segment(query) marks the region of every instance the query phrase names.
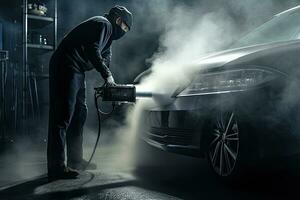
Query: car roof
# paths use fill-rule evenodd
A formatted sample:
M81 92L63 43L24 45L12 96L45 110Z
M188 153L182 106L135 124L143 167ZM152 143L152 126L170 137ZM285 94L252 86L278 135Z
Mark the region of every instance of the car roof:
M282 15L282 14L291 13L299 9L300 9L300 5L299 5L295 7L294 7L279 13L275 15L276 17Z

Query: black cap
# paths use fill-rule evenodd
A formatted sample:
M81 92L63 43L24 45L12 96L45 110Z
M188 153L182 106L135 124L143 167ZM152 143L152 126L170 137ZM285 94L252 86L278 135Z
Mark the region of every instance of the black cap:
M117 16L122 18L123 22L129 27L130 30L131 28L133 19L132 14L126 7L117 5L115 6L114 7L110 9L109 14L110 15L112 16L113 15Z

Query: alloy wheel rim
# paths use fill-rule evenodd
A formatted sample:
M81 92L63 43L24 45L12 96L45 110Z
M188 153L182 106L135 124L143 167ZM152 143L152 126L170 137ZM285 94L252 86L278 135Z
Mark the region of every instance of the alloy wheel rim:
M234 112L228 113L220 113L213 125L212 139L209 145L209 158L213 168L216 173L221 176L227 176L231 174L236 164L239 151L239 131L237 121Z

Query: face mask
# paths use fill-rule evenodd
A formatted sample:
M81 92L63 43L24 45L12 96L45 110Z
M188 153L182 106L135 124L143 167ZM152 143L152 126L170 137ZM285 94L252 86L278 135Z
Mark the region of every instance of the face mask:
M113 27L113 31L112 38L113 40L117 40L124 36L126 32L118 25L116 23Z

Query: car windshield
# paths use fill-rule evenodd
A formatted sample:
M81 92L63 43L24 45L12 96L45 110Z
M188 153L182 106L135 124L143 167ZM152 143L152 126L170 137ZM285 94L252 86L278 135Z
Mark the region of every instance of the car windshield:
M243 37L231 46L234 48L253 45L267 43L279 42L300 39L300 9L296 9L298 10L290 11L286 12L274 17L270 20L260 26Z

